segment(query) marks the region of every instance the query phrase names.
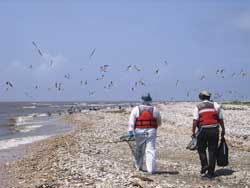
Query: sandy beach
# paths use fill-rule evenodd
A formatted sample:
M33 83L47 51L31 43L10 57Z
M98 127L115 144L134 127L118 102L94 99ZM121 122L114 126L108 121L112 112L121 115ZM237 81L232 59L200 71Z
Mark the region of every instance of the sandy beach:
M224 168L216 167L216 177L211 180L203 178L199 175L200 165L197 152L186 150L186 146L190 140L193 108L197 103L187 102L171 103L160 103L156 105L161 112L163 122L161 127L158 128L157 147L157 173L152 175L143 172L139 172L134 169L132 163L132 155L129 146L126 142L119 142L119 137L126 133L128 120L131 109L130 107L120 109L116 108L112 109L105 109L94 111L86 111L64 116L63 120L76 126L73 131L41 141L36 142L29 146L28 151L22 159L3 165L10 173L6 180L4 187L37 188L50 188L59 187L64 188L87 187L162 187L173 188L182 187L186 188L225 187L234 187L245 188L250 187L250 126L250 106L244 105L233 105L231 104L223 105L224 111L226 131L226 139L229 146L229 166Z

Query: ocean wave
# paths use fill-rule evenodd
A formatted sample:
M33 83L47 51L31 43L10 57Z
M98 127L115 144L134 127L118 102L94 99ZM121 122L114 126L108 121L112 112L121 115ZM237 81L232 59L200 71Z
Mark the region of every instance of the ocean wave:
M26 124L26 123L31 121L33 120L33 116L31 115L27 115L29 116L19 116L10 118L8 122L9 125L17 126Z
M24 116L11 117L8 121L8 125L17 126L28 124L32 124L35 123L34 120L35 117L46 117L50 115L47 113L34 113Z
M27 125L29 126L24 126L22 130L21 128L19 131L20 132L26 133L41 127L44 125Z
M22 109L35 109L37 107L35 106L22 106Z
M27 136L29 137L16 138L4 140L0 140L0 150L8 149L11 148L16 147L20 145L28 144L33 142L45 139L51 136L54 136L52 135L45 135L43 136Z
M60 106L58 105L51 105L48 107L55 108L60 108Z

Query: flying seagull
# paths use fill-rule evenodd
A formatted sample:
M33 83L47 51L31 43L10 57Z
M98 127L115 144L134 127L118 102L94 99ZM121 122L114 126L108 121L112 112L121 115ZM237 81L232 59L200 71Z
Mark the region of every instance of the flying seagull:
M143 86L145 86L146 85L144 81L142 79L138 81L140 82L139 83Z
M179 80L176 80L176 88L178 86L179 82Z
M92 56L95 54L96 48L94 48L89 56L89 59L92 59Z
M13 87L13 84L9 81L7 81L6 84L8 86Z
M108 69L109 65L104 65L100 67L100 71L103 72L107 72L107 67Z
M130 70L132 67L132 65L128 65L130 66L127 66L126 71Z
M136 71L141 71L141 69L136 66L135 64L134 66L133 66Z
M168 63L166 59L164 62L164 63L167 67L168 65Z
M64 75L65 78L69 80L71 76L68 72L66 75Z
M39 48L38 47L37 45L33 40L32 43L38 52L40 56L43 56L43 54Z
M96 92L95 91L91 91L90 93L89 91L89 96L91 96L95 94Z
M158 68L155 72L155 74L159 74L159 70L160 71Z
M204 80L205 79L205 75L202 75L200 78L200 80Z
M100 75L102 76L100 78L96 78L96 80L103 80L104 79L104 75Z

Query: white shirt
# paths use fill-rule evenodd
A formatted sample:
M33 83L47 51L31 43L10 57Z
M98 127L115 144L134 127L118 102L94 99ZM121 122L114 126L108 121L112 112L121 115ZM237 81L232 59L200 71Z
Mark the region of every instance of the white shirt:
M213 103L216 111L217 111L219 119L223 119L223 113L221 108L219 104L215 102L207 101L209 100L205 100L202 102L208 102ZM195 120L199 120L199 111L197 106L196 106L193 113L193 119Z
M134 107L130 115L130 116L128 124L128 131L134 131L134 130L136 119L137 118L139 117L139 107L137 106L135 107ZM154 107L153 112L153 117L157 119L157 122L158 128L161 124L161 119L160 112L156 109L158 108ZM147 105L143 105L141 106L145 106Z

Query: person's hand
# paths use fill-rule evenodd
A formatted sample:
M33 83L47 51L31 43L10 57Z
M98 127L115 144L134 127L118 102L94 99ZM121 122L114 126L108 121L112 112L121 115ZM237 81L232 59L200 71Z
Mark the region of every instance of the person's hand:
M221 135L222 138L224 138L225 134L225 130L222 130Z
M134 132L133 131L129 131L128 134L129 139L133 138L134 136Z
M196 134L194 132L191 136L191 138L195 138L196 136Z

